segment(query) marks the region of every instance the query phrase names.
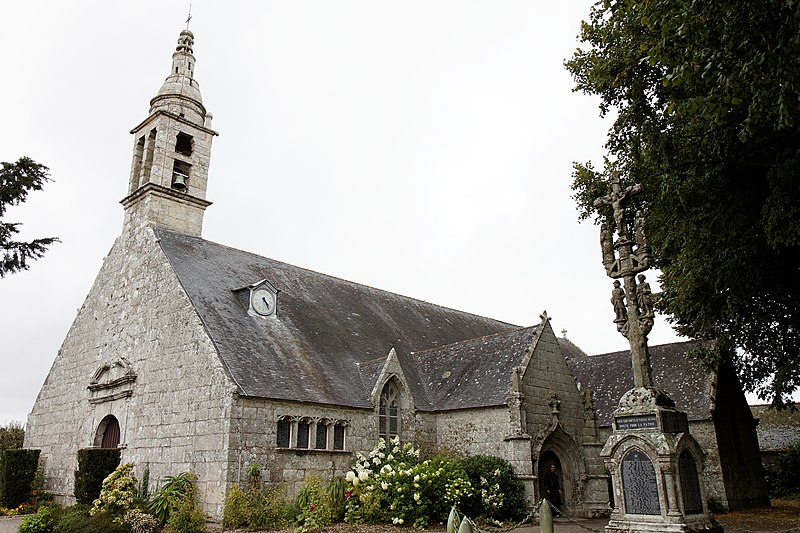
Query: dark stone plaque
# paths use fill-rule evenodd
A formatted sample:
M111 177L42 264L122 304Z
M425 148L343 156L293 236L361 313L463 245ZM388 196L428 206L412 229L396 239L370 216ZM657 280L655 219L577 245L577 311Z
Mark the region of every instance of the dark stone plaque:
M615 418L616 426L617 430L646 429L654 429L658 428L657 418L655 414L650 414L648 415L643 415L619 417Z
M662 415L663 431L666 433L672 433L689 432L688 421L687 415L682 412L663 412Z
M698 475L694 459L690 452L684 450L679 457L679 473L684 511L687 514L699 514L703 512L703 505L701 495Z
M645 454L634 449L626 454L622 462L622 485L625 504L625 510L627 514L661 515L658 488L656 473L652 463Z

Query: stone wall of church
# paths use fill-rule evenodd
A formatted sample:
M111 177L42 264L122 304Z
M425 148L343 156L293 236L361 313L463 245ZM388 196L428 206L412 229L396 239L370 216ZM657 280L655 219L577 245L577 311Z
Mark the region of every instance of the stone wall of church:
M575 378L567 364L558 342L548 322L543 325L522 379L523 406L526 418L525 430L531 438L531 451L534 462L532 475L536 476L534 483L538 483L546 467L557 458L565 497L563 510L572 516L596 516L607 514L608 495L603 464L599 456L599 443L595 430L593 413L577 386ZM536 487L538 499L540 487Z
M369 452L377 441L377 417L371 409L359 409L253 398L240 397L235 400L230 419L229 464L226 479L228 486L247 481L247 465L258 462L263 468L263 478L266 483L281 484L290 496L296 495L310 476L325 481L336 475L343 475L354 463L354 452ZM311 426L308 444L304 447L299 447L297 439L297 424L302 422L312 424L325 423L330 428L335 424L344 425L344 441L342 450L334 450L332 443L325 449L315 449L315 425ZM289 446L278 445L278 419L284 419L291 425Z
M509 421L508 410L506 406L500 407L447 411L436 414L436 450L451 450L464 455L476 455L481 454L499 456L511 460L503 443L503 438L507 436L509 431Z
M567 434L579 445L582 441L582 436L584 425L584 404L577 387L575 378L566 362L549 322L542 330L523 377L522 389L527 422L526 431L534 440L534 446L540 445L550 431L553 420L553 410L557 409L559 423ZM557 396L557 403L552 406L553 396Z
M103 418L112 414L119 422L123 462L136 462L139 477L148 464L152 486L161 477L191 470L198 474L198 495L206 512L219 517L223 503L227 465L225 419L229 410L233 388L200 321L161 250L151 228L140 227L124 233L112 247L52 366L28 419L25 446L41 449L49 489L60 502L71 503L77 449L101 444ZM101 388L86 389L96 377ZM107 365L110 369L98 377L98 370Z

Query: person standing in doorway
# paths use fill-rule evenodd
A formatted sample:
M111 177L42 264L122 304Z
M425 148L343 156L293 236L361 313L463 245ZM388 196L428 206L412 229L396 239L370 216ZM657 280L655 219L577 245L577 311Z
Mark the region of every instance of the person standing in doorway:
M558 473L555 464L551 463L544 475L544 486L545 492L544 496L560 513L562 505L562 498L563 492L560 486Z

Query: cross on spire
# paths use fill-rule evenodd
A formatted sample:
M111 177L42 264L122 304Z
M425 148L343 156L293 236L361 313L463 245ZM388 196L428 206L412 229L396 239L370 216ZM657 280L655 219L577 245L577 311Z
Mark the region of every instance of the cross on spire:
M188 31L189 27L189 24L192 18L191 12L192 6L192 0L189 1L188 15L186 21L186 28Z

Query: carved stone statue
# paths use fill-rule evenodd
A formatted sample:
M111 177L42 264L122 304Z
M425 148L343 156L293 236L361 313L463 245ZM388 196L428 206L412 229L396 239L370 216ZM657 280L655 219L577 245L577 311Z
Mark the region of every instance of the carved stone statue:
M637 210L635 220L635 224L634 228L635 238L639 251L642 252L649 253L649 244L647 238L647 219L645 215L641 210Z
M614 323L622 323L627 322L627 310L625 304L625 299L626 295L624 289L622 288L619 280L615 280L613 284L614 288L612 292L611 302L613 306L615 314Z
M604 265L613 263L615 258L614 256L612 232L606 223L602 223L600 228L602 256Z
M639 281L636 290L636 297L641 319L642 318L652 318L654 315L651 289L649 285L645 280L646 279L645 275L641 274L637 277Z
M560 410L561 402L557 394L553 394L548 404L551 408L551 414L560 414Z

